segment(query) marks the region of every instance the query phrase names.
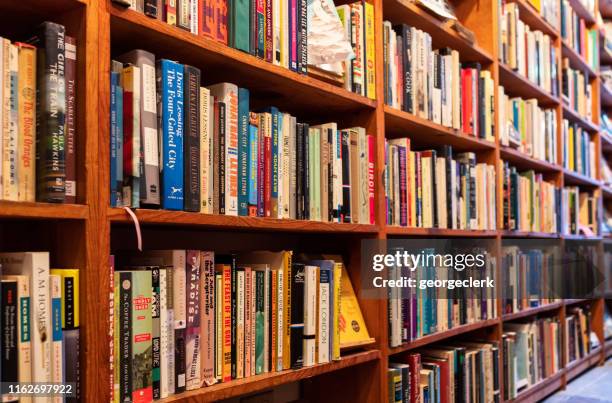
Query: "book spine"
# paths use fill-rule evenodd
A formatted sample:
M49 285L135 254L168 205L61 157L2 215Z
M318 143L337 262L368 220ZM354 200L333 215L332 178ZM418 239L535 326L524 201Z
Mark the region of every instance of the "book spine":
M255 300L255 306L256 314L255 319L256 323L255 328L255 374L260 374L264 372L264 294L265 290L264 285L264 272L259 270L255 272L256 291Z
M17 92L18 96L18 129L19 133L17 150L17 154L19 162L18 169L18 199L21 201L35 201L36 192L35 159L36 124L35 120L36 68L36 49L30 45L17 43L19 63L18 88ZM67 64L67 74L70 67L74 68L68 59ZM74 204L74 199L69 199L67 196L66 201ZM74 130L72 133L74 141ZM74 80L74 70L72 74ZM74 125L74 115L72 124ZM74 178L74 168L72 173Z
M245 359L245 320L244 322L245 314L245 272L244 268L239 268L236 273L236 289L235 302L236 308L235 333L236 343L235 341L236 361L235 379L240 379L244 377Z
M265 41L264 45L265 51L265 60L269 62L273 62L273 17L272 0L265 0Z
M151 270L152 299L151 304L152 331L152 387L153 399L157 399L161 398L161 330L161 315L160 317L161 309L160 286L160 267L152 267Z
M271 142L270 177L270 216L274 218L279 218L279 206L278 202L279 194L279 148L280 122L279 123L280 115L278 109L274 107L270 108L271 120Z
M18 291L18 282L14 280L3 280L1 286L1 295L0 299L2 308L0 319L0 328L2 332L3 350L0 362L0 366L2 371L2 382L19 383L19 363L18 346L18 336L19 330L17 325L18 321L18 312L19 308L17 299ZM3 401L17 401L17 398L5 392L2 396Z
M329 269L325 269L321 267L319 277L318 325L318 352L317 363L326 363L330 361L330 353L331 349L330 340L330 327L331 323L329 319L332 313L330 312L331 291L330 287L331 283L331 273Z
M264 176L263 180L264 190L264 217L271 217L272 175L272 134L271 115L266 113L264 116L265 125L264 123Z
M239 88L238 93L238 215L243 216L249 215L249 177L251 173L249 169L249 158L250 156L249 149L250 125L249 124L250 119L249 112L249 91L243 88Z
M252 286L253 282L252 278L253 272L250 267L245 267L244 271L245 275L244 288L244 378L248 377L255 374L251 374L252 358L251 349L251 345L253 341L252 322L253 324L253 308L254 296L252 292L253 287Z
M62 327L62 310L61 301L62 297L61 284L61 277L57 275L49 275L51 306L52 332L52 349L51 356L52 374L51 378L52 382L60 383L64 382L63 340ZM53 401L61 401L62 399L54 398Z
M258 142L257 140L258 148L257 185L257 216L261 217L265 217L265 190L264 192L265 184L265 138L265 118L263 114L259 114L258 117L259 122L258 133Z
M302 74L307 74L308 54L308 45L307 41L308 35L308 21L307 0L298 0L298 21L299 25L298 38L298 72Z
M296 170L296 219L304 219L304 188L305 186L304 181L304 172L305 168L304 163L304 156L305 152L304 147L304 138L303 125L298 122L296 133L296 157L297 161Z
M213 193L213 178L214 174L213 167L213 155L214 151L213 140L213 118L210 91L204 87L200 87L200 105L199 114L200 134L199 132L200 150L200 207L199 212L207 214L213 214L213 209L212 195Z
M257 216L258 188L258 176L259 154L258 129L257 124L257 115L253 113L250 113L248 148L248 196L248 216Z
M317 314L317 291L318 287L317 276L317 266L305 266L304 295L304 321L303 344L303 355L304 366L313 366L316 362L316 344Z
M132 383L132 345L131 340L132 336L131 332L132 314L132 276L130 272L119 272L115 280L115 284L116 292L119 296L118 307L119 316L117 333L118 337L119 356L117 358L119 365L118 369L119 373L118 381L119 387L118 401L125 401L131 399Z
M190 250L187 251L186 284L187 303L186 311L187 315L186 326L186 389L191 390L200 388L202 383L201 374L201 353L202 349L201 330L201 313L200 309L201 291L200 285L201 277L201 256L200 251Z
M284 314L282 319L283 321L282 360L282 369L286 370L291 368L291 318L292 306L293 306L291 294L292 270L292 256L290 252L284 252L283 263L283 289L286 290L283 295L283 304Z
M131 360L132 372L132 383L131 398L133 402L145 403L152 400L152 379L151 375L152 365L149 354L152 349L152 319L151 315L152 287L152 277L150 271L132 271L131 320L131 349L132 355L128 358ZM143 360L144 356L148 359Z
M340 313L341 315L340 307L341 285L342 267L342 263L335 263L333 270L333 294L332 298L333 304L333 316L332 353L331 360L340 360Z
M176 0L177 4L177 26L188 31L192 30L191 29L190 22L191 15L190 4L190 0Z
M237 323L238 319L237 311L238 307L238 300L237 296L238 292L238 287L237 268L234 264L230 266L230 285L231 289L230 302L231 303L230 310L230 316L231 322L230 326L231 348L231 379L237 379L238 351Z
M207 178L200 178L200 165L206 162L200 160L200 123L198 114L200 106L200 70L194 67L185 65L184 70L185 77L184 84L184 94L185 98L184 107L184 164L183 180L185 188L184 195L184 211L200 212L200 181Z
M65 203L76 203L76 107L76 61L77 55L76 38L67 35L65 38L65 45L66 67L65 73L66 91L66 101L65 156L65 167L66 171L65 190L66 193L65 198ZM22 176L20 172L20 182Z
M310 220L310 210L311 188L312 188L310 178L313 173L311 171L313 162L311 156L313 152L310 147L311 142L309 140L309 126L306 124L302 124L303 130L303 139L304 143L303 154L304 163L303 180L304 191L303 192L303 219Z
M65 202L65 112L66 108L65 95L65 29L62 25L46 22L41 25L39 36L32 39L30 43L36 46L41 57L37 57L37 99L36 106L37 136L36 154L37 166L37 200L43 202Z
M227 127L226 123L227 105L226 103L220 101L218 108L218 125L219 129L218 134L218 144L219 144L217 157L218 159L218 175L219 179L218 196L219 214L226 214L226 160L225 155L226 151L226 135Z
M125 137L124 141L123 158L123 175L124 179L123 186L123 198L127 206L134 208L139 207L140 197L140 148L141 150L140 134L140 68L131 64L123 68L122 79L122 84L124 88L124 93L123 112L124 116L123 123L123 129Z
M232 359L232 340L231 333L232 329L231 318L231 267L228 265L224 265L222 271L222 341L222 352L223 356L222 363L222 378L223 382L231 381L232 377L231 369Z
M268 341L269 348L268 349L269 352L266 358L268 362L268 367L270 372L276 372L277 357L278 351L277 347L278 345L277 323L278 319L278 283L277 270L272 270L270 273L270 294L269 301L270 299L269 308L269 323L268 332L269 336Z
M265 10L266 0L256 0L256 20L257 26L256 35L257 39L256 44L256 55L261 58L265 58Z
M233 91L229 93L229 100L226 106L226 148L225 152L226 166L226 215L238 216L238 146L238 93Z
M303 356L304 338L303 340L304 330L305 274L305 268L303 264L293 264L292 268L291 285L291 310L290 341L291 369L297 369L302 368L304 364Z
M368 194L369 216L369 224L374 225L376 217L375 216L375 199L374 195L375 179L375 138L371 135L367 135L367 141L368 169Z
M163 209L178 210L183 210L183 108L183 66L168 60L162 60L158 62L157 83L157 88L160 99L158 103L158 125L162 140L161 155L161 204Z
M200 289L201 296L200 301L201 325L201 376L202 386L209 386L215 383L215 290L214 252L201 252Z
M341 146L342 168L342 200L343 206L341 218L341 222L351 223L351 188L350 173L351 161L349 147L350 147L349 132L347 131L341 131Z
M376 99L375 80L375 48L374 31L375 33L374 24L374 8L373 4L365 0L364 3L365 41L365 50L366 58L365 62L366 70L366 96L371 99Z
M71 403L76 403L80 401L80 389L79 385L80 379L80 364L79 360L80 352L80 332L78 328L72 329L64 329L63 332L64 352L65 370L65 383L74 383L76 388L74 397L70 397L66 398L66 402Z
M159 346L159 377L160 381L159 394L160 398L164 398L169 396L169 379L170 375L169 366L169 355L172 350L169 337L168 293L168 271L166 267L159 268L158 283L158 295L159 299L158 306L159 311L158 316ZM152 285L155 290L155 272L153 272ZM155 331L155 314L152 315ZM155 394L155 383L154 385L154 396Z
M277 293L276 310L276 319L273 325L276 326L276 339L275 343L276 347L276 360L275 367L276 371L283 371L283 337L284 317L286 313L284 302L284 295L287 291L284 285L284 269L279 267L275 272L277 286L276 287Z
M174 354L175 374L174 379L175 389L175 393L180 393L186 391L186 332L187 310L187 279L186 266L183 264L173 266L172 272L174 323Z
M119 78L119 74L115 72L111 72L110 81L111 96L110 97L110 173L109 177L110 181L109 185L110 189L110 207L116 207L120 206L120 199L118 195L117 186L117 149L118 125L117 120L118 106L117 97L119 94L120 87L118 87Z
M203 0L199 2L199 30L198 34L208 39L215 39L215 37L217 26L217 22L215 16L214 0Z
M176 4L176 0L165 0L164 3L164 7L163 12L164 16L164 20L168 25L175 26L177 25Z
M289 64L289 68L293 71L298 71L298 67L297 63L298 57L298 33L297 35L298 27L298 0L289 0Z
M144 14L152 18L158 18L158 11L159 13L158 7L157 0L144 0Z

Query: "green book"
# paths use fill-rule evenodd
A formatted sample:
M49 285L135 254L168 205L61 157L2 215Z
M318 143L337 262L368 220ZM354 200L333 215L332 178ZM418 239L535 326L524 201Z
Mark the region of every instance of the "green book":
M132 340L132 400L137 401L143 401L142 399L152 400L153 391L152 388L152 276L150 271L144 271L136 270L130 272L132 276L132 296L131 302L132 318L132 328L131 332Z
M251 31L250 22L250 0L230 0L228 3L230 14L230 43L232 47L248 53L250 50L250 29Z

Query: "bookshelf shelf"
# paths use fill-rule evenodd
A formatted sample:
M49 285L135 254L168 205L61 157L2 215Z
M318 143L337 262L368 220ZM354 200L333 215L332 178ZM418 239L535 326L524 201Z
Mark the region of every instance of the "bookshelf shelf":
M568 364L565 370L566 376L567 383L591 367L597 364L601 359L602 349L601 347L597 347L584 357Z
M451 229L429 228L416 228L410 227L386 226L385 230L388 236L419 236L442 237L489 238L497 236L497 231L493 230L461 230Z
M597 72L590 66L584 58L573 49L564 41L562 41L562 56L568 58L570 62L570 66L575 69L578 69L584 72L586 72L591 79L597 76Z
M342 357L339 361L307 367L300 369L269 373L218 384L191 391L189 391L159 401L166 403L173 402L211 402L247 394L312 377L377 360L382 356L379 350L370 350L368 351L355 353Z
M560 370L560 371L519 393L516 398L508 401L509 402L523 402L527 401L532 402L539 401L556 390L562 387L563 383L564 370Z
M578 124L588 131L594 132L599 129L597 125L593 122L583 117L574 110L567 105L563 104L563 117L570 121Z
M596 21L593 13L584 6L580 0L570 0L570 5L572 8L580 18L584 19L587 26L594 24Z
M49 219L71 219L80 220L87 219L89 215L89 209L87 205L65 204L42 203L36 202L22 202L0 201L0 218Z
M568 299L564 300L565 307L566 306L568 306L581 304L589 301L589 299L584 299Z
M562 169L559 166L542 160L536 159L510 147L500 146L500 155L501 159L510 163L521 170L530 170L532 169L539 172L558 172Z
M441 332L428 335L413 341L409 342L397 347L388 348L389 355L396 354L420 348L426 345L442 341L450 338L482 329L498 325L500 322L500 318L494 318L474 323L463 325Z
M529 238L552 239L557 239L561 237L558 233L533 232L516 231L507 230L502 230L501 232L502 238Z
M502 322L511 321L537 315L543 313L549 313L556 310L563 308L563 301L553 303L547 304L537 307L531 308L516 312L502 315Z
M594 179L590 178L586 176L573 171L567 169L563 169L564 183L567 185L572 185L596 187L600 186L600 182Z
M233 229L252 231L274 231L324 233L328 232L339 233L351 233L372 234L377 233L378 227L374 225L343 223L322 222L306 220L278 219L270 218L217 215L195 213L180 211L176 211L145 209L134 210L139 222L144 225L161 225L192 226L212 228ZM118 208L109 208L107 214L110 221L114 223L131 223L132 219L124 209Z
M113 43L122 51L137 48L149 47L159 58L166 57L180 60L185 63L192 64L202 69L202 77L207 82L215 82L227 80L250 89L253 94L273 100L277 106L282 107L289 111L302 111L315 107L320 111L337 114L351 110L376 107L376 102L370 99L317 79L291 71L215 41L209 40L134 11L117 7L109 3L110 20Z
M591 242L602 240L602 237L598 236L589 236L578 234L579 235L573 234L564 234L566 235L562 235L562 238L566 240L575 241L593 241ZM583 301L588 301L589 300L585 300Z
M499 82L504 88L507 94L514 96L519 96L526 99L534 98L537 99L541 107L549 107L558 105L560 102L558 98L548 93L537 85L533 83L503 63L498 63L499 69Z
M468 150L472 151L483 150L491 150L495 149L495 144L491 142L472 136L464 134L459 130L446 127L389 106L385 105L384 109L385 115L385 129L388 137L390 138L407 136L411 138L411 144L424 147L433 145L437 146L446 144L451 145L454 149L459 151ZM420 134L429 134L426 136L420 136Z
M533 9L535 8L525 0L511 0L518 5L520 18L522 20L532 29L541 31L545 34L550 36L555 40L559 35L557 29L542 17L537 10Z

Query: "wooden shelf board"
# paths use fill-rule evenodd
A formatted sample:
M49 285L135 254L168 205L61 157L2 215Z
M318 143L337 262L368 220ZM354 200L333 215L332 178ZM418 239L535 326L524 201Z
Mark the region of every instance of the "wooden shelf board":
M501 233L502 238L531 238L554 239L559 239L562 237L557 233L533 232L516 231L510 230L502 230Z
M577 234L564 234L566 235L562 235L562 238L566 240L575 241L591 241L591 242L603 240L601 236L588 236L580 234L576 235Z
M420 348L426 345L438 342L460 335L499 324L501 319L497 318L494 318L474 323L463 325L441 332L428 335L413 341L409 342L397 347L391 347L388 351L390 355Z
M603 81L602 79L600 82L600 94L601 102L602 106L607 107L608 107L612 106L612 91L610 91Z
M226 229L238 229L252 231L273 231L326 233L324 232L345 233L368 233L372 234L378 232L378 226L374 225L343 223L324 222L305 220L281 219L258 217L253 217L218 215L204 214L180 211L176 211L145 209L136 209L135 213L140 223L144 225L162 225L195 226ZM111 222L120 223L132 223L131 218L123 208L109 208L107 214Z
M569 46L566 42L562 40L562 57L566 57L570 60L570 65L573 69L577 69L583 72L586 72L591 79L597 76L597 73L582 56Z
M73 204L60 204L32 202L22 202L0 201L0 218L47 219L87 219L89 211L88 206Z
M555 391L561 388L562 384L564 371L562 369L553 375L541 381L519 393L516 398L508 401L509 402L525 402L529 401L534 402L541 400Z
M583 186L596 187L600 186L600 182L596 180L583 175L576 172L571 171L567 169L563 169L564 181L564 185L574 185Z
M497 236L497 230L455 230L451 229L429 228L399 227L401 226L385 226L385 232L390 236L412 236L451 237L489 238Z
M136 48L141 48L151 51L159 58L170 58L202 69L202 80L205 85L222 81L229 81L250 90L254 102L259 98L267 105L272 102L290 112L294 113L312 110L312 115L318 117L323 114L325 118L360 108L375 109L375 101L320 80L294 72L220 43L191 33L158 20L150 18L138 12L109 5L113 54Z
M593 12L589 10L582 4L580 0L569 0L571 8L575 11L578 16L584 20L587 27L593 24L595 24L596 20Z
M461 151L493 150L495 147L495 143L462 133L460 130L449 128L392 107L385 105L384 109L385 113L385 131L388 138L410 137L411 143L418 147L426 147L447 145L451 145L454 150Z
M500 62L499 65L499 82L504 87L506 94L513 96L519 96L526 99L535 98L541 107L554 106L558 105L560 103L559 98L552 95L513 70L505 64Z
M548 35L554 39L558 37L559 34L556 28L542 17L539 13L528 1L524 0L509 0L512 2L517 4L519 9L519 13L520 19L524 22L533 30L537 30L541 31L545 34Z
M504 161L506 161L520 170L534 170L538 172L558 172L562 169L557 165L531 157L515 149L500 146L500 158Z
M537 307L531 308L516 312L512 313L504 314L502 317L502 321L512 321L514 320L537 315L541 313L545 313L553 311L559 309L563 306L563 301L547 304Z
M164 403L181 401L182 402L190 402L215 401L248 394L281 385L294 382L365 363L379 359L381 355L379 350L371 350L362 352L354 353L344 356L339 361L307 367L296 370L290 370L268 373L218 384L178 394L159 401Z
M432 38L432 45L434 49L445 47L449 47L459 52L461 61L472 61L484 63L491 63L494 59L489 53L477 44L472 44L460 35L446 23L433 16L415 4L405 0L384 0L383 8L384 12L384 19L391 21L394 25L404 23L422 30L430 34Z
M568 364L565 370L566 374L566 382L570 381L591 367L595 365L600 361L602 351L601 346L596 348L584 357L573 362Z
M590 301L590 299L583 298L581 299L565 299L564 301L564 305L566 306L570 306L575 305L582 304L586 302Z
M595 132L599 130L598 126L590 120L585 118L581 116L574 110L564 103L562 108L563 110L563 117L568 120L572 122L577 123L585 129L591 132Z

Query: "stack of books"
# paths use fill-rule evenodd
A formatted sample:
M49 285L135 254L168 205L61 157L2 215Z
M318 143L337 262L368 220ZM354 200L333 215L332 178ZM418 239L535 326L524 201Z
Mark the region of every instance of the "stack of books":
M566 354L568 364L585 357L590 353L592 347L590 342L591 334L591 324L592 320L590 311L587 308L586 310L580 307L574 307L568 309L565 320L566 332L565 354Z
M387 203L387 224L412 227L453 229L496 230L495 192L496 186L494 166L478 162L474 153L466 152L453 156L452 146L445 146L440 150L412 151L409 137L385 141L385 194Z
M591 192L582 190L577 186L568 186L563 189L563 212L562 233L568 235L596 235L599 233L598 212L599 208L598 203L599 199Z
M532 170L521 172L507 162L502 162L500 173L503 186L503 229L518 231L534 232L557 233L560 227L561 207L561 197L559 188L552 183L545 181L542 174L536 173Z
M488 401L499 401L500 388L499 379L499 349L497 343L488 341L455 341L442 345L433 345L418 352L409 354L405 362L390 362L387 371L388 380L389 402L399 403L422 402Z
M488 140L494 142L494 86L490 71L486 70L478 63L460 63L458 52L449 48L433 49L431 37L428 33L404 24L394 28L389 21L385 21L383 26L384 42L384 77L385 103L392 107L444 126L458 130L465 134Z
M587 24L573 9L569 0L563 0L560 2L561 24L561 33L563 42L581 56L593 70L597 70L599 64L598 31L595 29L590 29L585 25ZM591 5L590 9L594 16L594 7Z
M592 85L588 79L588 75L576 69L571 69L569 59L564 58L562 62L562 74L563 78L562 89L562 97L564 104L579 114L583 118L589 121L592 120L592 111L593 107L592 100L593 92Z
M357 340L370 340L356 297L341 258L334 256L298 259L291 251L271 252L257 252L223 255L209 251L187 250L163 250L138 253L124 252L111 257L113 308L111 321L113 338L113 391L115 400L148 401L215 384L262 374L300 368L340 360L340 348ZM352 326L341 326L341 320L347 320Z
M558 29L560 24L559 15L559 7L558 0L528 0L531 5L536 8L536 9L540 14L553 28Z
M541 249L531 249L523 250L517 246L507 246L502 248L502 283L504 288L502 297L504 314L514 313L556 302L558 299L552 297L553 293L561 283L560 273L555 265L557 261L557 253Z
M564 118L562 129L562 140L563 166L564 168L578 173L596 180L596 143L591 137L590 133L577 124L570 122Z
M3 106L0 111L0 200L63 203L76 203L76 197L76 57L77 51L75 38L66 34L65 26L51 22L45 22L36 29L35 34L25 42L12 42L5 38L0 38L0 99Z
M3 351L1 362L3 383L20 384L36 383L47 384L53 383L71 385L65 392L74 392L75 401L79 401L79 327L80 323L79 304L79 269L50 269L49 252L19 252L17 253L0 253L1 280L0 297L2 312L0 323L3 340ZM16 401L24 398L3 393L2 399L8 401Z
M216 214L266 217L369 224L374 223L374 137L360 127L341 129L334 122L318 125L298 122L295 117L272 106L255 112L250 110L249 91L230 83L221 83L206 87L200 86L201 74L199 69L164 59L156 61L154 54L141 50L135 50L120 57L114 62L111 77L111 164L110 186L112 206L146 207Z
M500 132L500 145L514 148L527 155L553 164L557 163L557 128L556 111L552 109L544 109L539 107L536 99L523 99L519 97L510 97L505 94L504 88L500 86L498 95L499 105L498 111Z
M524 323L505 323L502 338L504 377L504 400L512 400L523 391L558 372L562 365L561 347L562 343L560 324L558 318L546 318Z
M520 20L518 3L505 3L503 7L500 25L500 60L511 69L554 96L558 96L557 55L557 50L551 37L537 30L531 30L529 26Z

